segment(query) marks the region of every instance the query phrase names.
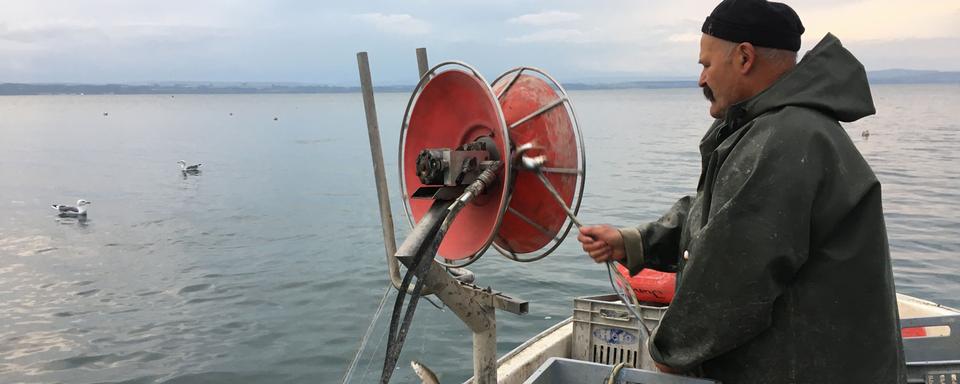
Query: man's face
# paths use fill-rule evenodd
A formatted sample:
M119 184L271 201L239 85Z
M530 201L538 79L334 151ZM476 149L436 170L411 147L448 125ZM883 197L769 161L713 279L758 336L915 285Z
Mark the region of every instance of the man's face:
M709 112L713 118L723 118L728 108L739 101L738 97L741 78L733 60L736 56L734 51L735 45L704 33L701 38L700 47L699 62L703 67L698 84L703 90L705 96L711 103Z

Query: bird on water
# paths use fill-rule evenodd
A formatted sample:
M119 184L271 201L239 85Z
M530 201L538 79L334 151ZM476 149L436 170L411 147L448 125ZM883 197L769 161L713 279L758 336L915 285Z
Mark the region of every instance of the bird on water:
M87 205L91 204L91 202L83 199L77 201L76 206L72 206L60 204L51 204L52 208L58 211L58 217L85 217L87 213Z
M185 174L199 174L201 164L200 163L192 165L187 165L186 161L180 160L178 163L182 172Z

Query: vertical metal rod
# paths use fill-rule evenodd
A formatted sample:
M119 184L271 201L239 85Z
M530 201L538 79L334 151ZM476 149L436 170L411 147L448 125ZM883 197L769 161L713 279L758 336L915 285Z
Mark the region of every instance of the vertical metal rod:
M371 77L367 52L358 52L357 58L369 140L379 204L381 221L386 257L390 278L394 287L400 289L401 281L398 264L394 256L396 252L396 243L393 219L384 167L384 163Z
M418 65L419 78L423 76L429 69L429 67L427 55L426 48L416 48L416 54Z
M490 326L481 331L474 331L473 336L474 384L497 384L496 333L495 308L483 305L482 310L478 314L489 319L488 323Z

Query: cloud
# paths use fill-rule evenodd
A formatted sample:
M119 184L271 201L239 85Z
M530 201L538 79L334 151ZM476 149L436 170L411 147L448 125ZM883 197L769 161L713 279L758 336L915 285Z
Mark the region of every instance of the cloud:
M372 26L385 33L407 35L422 35L430 32L430 25L426 22L416 18L408 14L393 14L371 13L356 15L356 18Z
M133 24L101 24L64 20L39 23L27 23L15 25L0 24L0 42L12 42L50 49L61 49L89 44L150 44L179 43L233 36L228 30L223 28L200 25L168 24L155 23Z
M573 12L555 11L547 11L539 13L526 14L509 19L507 23L538 26L544 26L575 21L580 19L581 15Z
M930 0L908 3L898 0L864 0L854 3L825 4L821 6L805 6L798 11L807 29L804 35L818 38L830 32L847 41L888 40L942 38L948 38L960 35L960 26L956 18L960 8L956 0Z
M38 23L18 25L11 26L7 24L0 24L0 40L3 40L22 43L36 43L49 40L71 39L76 36L99 32L97 28L91 25L87 24L64 22L47 22L43 23Z
M564 43L583 43L589 41L582 31L575 29L547 29L524 35L517 37L506 38L508 42L517 43L545 43L549 42Z
M678 34L674 34L667 37L667 41L672 42L682 43L691 42L699 42L701 38L702 34L700 33L680 33Z
M702 21L719 0L683 0L661 1L613 0L598 2L561 1L545 5L541 2L501 0L466 0L439 3L427 1L317 2L253 0L167 0L160 2L132 2L124 0L5 1L0 21L0 69L5 81L85 81L108 82L169 80L315 81L334 84L355 84L356 71L353 53L362 49L376 54L379 71L377 81L408 84L417 80L408 66L413 45L428 47L432 57L467 61L485 71L495 72L519 65L542 66L567 81L588 76L640 77L679 76L695 79L699 70L696 59ZM809 50L827 31L835 33L869 69L895 68L960 70L960 22L960 3L956 0L925 0L908 4L900 0L791 0L807 28L802 44ZM303 45L319 49L302 50Z

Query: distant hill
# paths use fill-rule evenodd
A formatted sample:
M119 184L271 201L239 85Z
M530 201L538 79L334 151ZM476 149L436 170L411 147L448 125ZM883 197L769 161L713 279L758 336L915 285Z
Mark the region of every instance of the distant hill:
M0 95L29 95L84 94L91 95L114 94L120 95L139 94L295 94L346 93L359 92L359 87L334 86L317 84L288 83L208 82L159 82L146 84L82 84L60 83L0 83ZM960 84L960 72L951 72L920 70L891 69L867 72L872 84ZM698 83L694 80L646 80L603 83L591 83L573 82L563 84L567 90L657 89L686 88L696 88ZM376 92L411 92L413 85L375 86Z
M872 84L922 84L947 83L960 84L960 72L948 72L928 70L918 70L891 69L887 70L871 71L867 75Z
M888 70L868 71L867 75L871 84L960 84L960 72L952 72L925 70L888 69ZM577 83L563 84L567 90L593 90L616 89L653 89L697 87L697 81L673 81L640 81L605 83Z
M167 83L145 84L65 84L55 83L43 84L1 83L0 88L0 95L27 95L82 94L93 95L114 94L121 95L144 94L304 94L327 93L343 93L358 92L360 87L349 87L307 84L237 83ZM377 92L410 91L413 86L388 86L375 88Z
M681 88L694 88L698 86L696 81L690 80L688 81L636 81L609 83L567 83L562 86L567 90L599 90L622 89L658 89Z

